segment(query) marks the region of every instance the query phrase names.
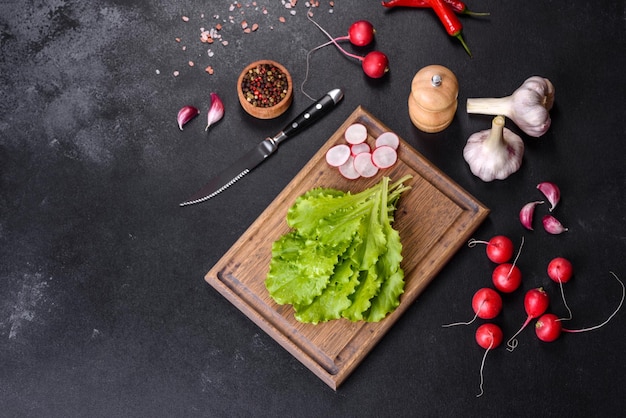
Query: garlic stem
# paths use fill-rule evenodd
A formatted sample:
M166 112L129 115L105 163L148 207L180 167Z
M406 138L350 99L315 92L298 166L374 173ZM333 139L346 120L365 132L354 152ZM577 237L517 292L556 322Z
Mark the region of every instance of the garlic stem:
M499 115L492 119L492 124L491 129L487 138L484 142L484 147L488 150L495 151L504 146L505 146L504 136L503 135L505 120L503 116Z
M467 113L475 114L494 115L492 116L502 115L510 118L511 112L511 101L510 97L504 97L500 98L468 98L466 103Z

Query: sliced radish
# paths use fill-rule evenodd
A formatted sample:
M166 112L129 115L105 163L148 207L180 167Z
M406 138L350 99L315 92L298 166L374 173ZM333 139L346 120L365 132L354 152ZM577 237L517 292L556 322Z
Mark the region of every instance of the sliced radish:
M385 132L378 136L375 142L376 147L389 146L393 148L394 150L398 148L399 144L399 137L395 133L391 132Z
M338 168L340 173L346 178L352 180L356 179L360 177L360 175L356 170L354 164L354 158L353 156L349 156L348 160L342 165Z
M371 152L371 148L366 142L358 144L351 145L351 152L353 156L355 156L361 153L366 152Z
M367 128L362 124L358 123L354 123L347 128L344 134L346 141L350 144L357 144L365 142L367 138Z
M391 167L396 163L397 159L397 151L390 146L384 145L376 148L372 153L371 160L375 166L382 169Z
M334 167L338 167L342 165L347 161L351 154L351 150L349 146L345 144L339 144L332 147L327 151L326 156L326 160L329 165Z
M377 166L372 162L372 153L360 153L354 157L354 167L357 172L363 177L369 178L374 176L379 170Z

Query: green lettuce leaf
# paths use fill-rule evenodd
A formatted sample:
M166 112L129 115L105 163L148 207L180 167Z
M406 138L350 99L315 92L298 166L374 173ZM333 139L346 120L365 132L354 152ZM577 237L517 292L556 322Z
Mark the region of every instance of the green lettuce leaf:
M271 297L279 304L293 304L296 320L314 324L344 317L352 321L379 321L398 306L400 296L404 291L404 273L400 267L402 248L399 233L391 226L397 202L403 192L410 189L402 183L411 177L407 175L393 185L386 176L377 185L356 194L328 188L313 189L298 197L287 213L287 223L293 229L273 243L270 267L265 283Z

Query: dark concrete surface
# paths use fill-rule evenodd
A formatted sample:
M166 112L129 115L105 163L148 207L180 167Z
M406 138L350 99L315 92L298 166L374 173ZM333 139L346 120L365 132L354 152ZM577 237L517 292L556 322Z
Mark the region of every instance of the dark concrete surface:
M544 266L556 255L570 258L576 274L564 289L574 316L567 326L580 329L603 322L620 303L621 289L609 271L626 280L625 167L625 9L623 1L467 1L470 9L492 12L489 18L462 17L465 38L475 56L470 60L456 40L447 36L430 10L386 10L375 0L321 0L313 18L335 36L344 35L353 20L368 19L377 29L375 48L389 55L391 71L382 81L364 78L358 64L329 46L313 53L306 91L316 97L337 86L345 90L345 99L328 117L282 147L277 154L221 196L199 205L179 209L179 203L238 155L278 129L311 102L299 90L306 73L306 52L328 39L307 19L305 0L289 10L278 0L244 1L230 12L231 1L1 1L0 11L0 415L9 417L216 416L617 416L625 410L626 311L622 309L607 325L591 332L565 335L552 345L539 342L530 328L524 331L513 354L500 347L487 355L483 397L477 398L482 351L473 340L474 327L442 329L441 324L471 317L470 301L475 289L489 285L492 266L480 249L463 248L336 393L330 389L202 280L209 270L356 107L364 106L493 211L475 235L483 240L500 233L525 242L518 264L524 273L523 289L505 297L505 312L496 320L510 337L524 320L523 291L542 285L551 292L553 311L564 312L558 289L547 277ZM557 88L552 128L540 139L524 136L526 150L522 170L505 180L486 184L471 175L461 155L467 136L490 126L490 117L465 114L465 98L507 95L533 74L549 78ZM453 124L441 134L424 134L410 124L406 103L413 74L428 64L443 64L455 72L460 82L459 108ZM249 62L265 57L279 61L291 71L297 89L289 112L274 120L254 120L241 110L234 90L238 74ZM522 230L517 217L522 204L542 197L534 186L545 179L559 183L563 197L556 213L570 231L560 236ZM211 91L219 92L226 107L225 117L206 134L203 125ZM201 115L180 131L175 123L178 110L189 103L201 109ZM199 33L220 23L223 43L202 44ZM243 33L241 21L260 25L254 33ZM215 74L203 71L210 64Z

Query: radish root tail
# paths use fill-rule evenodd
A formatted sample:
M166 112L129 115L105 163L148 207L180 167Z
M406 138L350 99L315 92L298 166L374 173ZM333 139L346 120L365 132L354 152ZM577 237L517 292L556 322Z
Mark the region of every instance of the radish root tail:
M570 320L573 318L572 312L567 303L564 292L563 284L561 280L559 280L559 283L561 295L564 305L570 315L566 318L561 318L557 320L561 321L565 321Z
M485 300L482 300L480 304L475 315L474 316L470 321L466 322L458 322L449 324L445 324L441 326L443 327L450 327L460 325L469 325L473 323L478 317L478 312L479 314L480 310L485 302Z
M626 288L624 284L618 277L614 272L610 271L609 273L614 276L614 277L620 284L622 288L622 296L619 304L612 314L602 323L598 325L587 328L573 330L569 329L562 329L564 332L575 333L590 331L597 329L607 324L618 312L621 308L623 304L624 300L626 296Z
M492 338L491 342L488 348L486 349L484 354L482 360L480 368L480 383L479 387L480 389L480 393L475 396L477 397L481 397L484 393L483 386L484 382L484 378L483 374L484 368L485 363L488 352L492 349L494 341L492 336Z

